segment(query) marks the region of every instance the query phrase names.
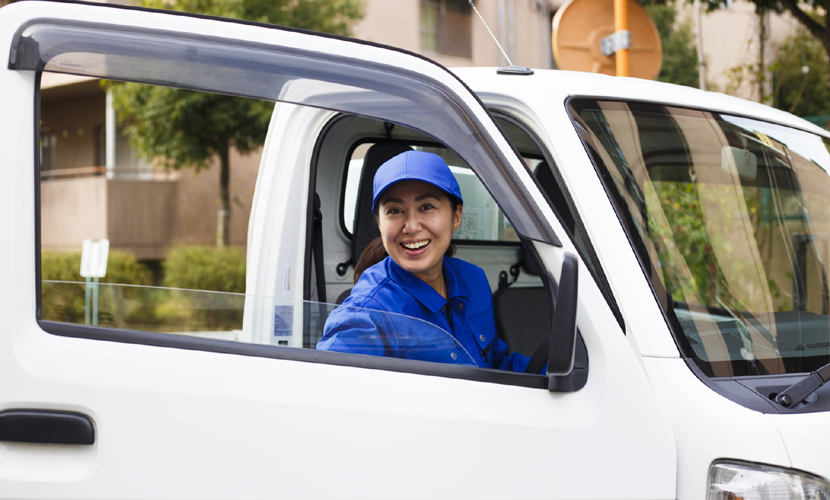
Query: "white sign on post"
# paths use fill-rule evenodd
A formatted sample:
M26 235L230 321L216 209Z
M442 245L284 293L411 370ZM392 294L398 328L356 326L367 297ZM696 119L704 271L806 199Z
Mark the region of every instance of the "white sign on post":
M105 278L108 261L109 239L103 239L96 241L85 239L83 244L80 273L83 278Z

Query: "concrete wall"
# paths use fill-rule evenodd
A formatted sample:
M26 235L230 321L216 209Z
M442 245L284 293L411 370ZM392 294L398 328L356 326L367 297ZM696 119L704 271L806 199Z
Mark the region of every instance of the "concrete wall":
M106 179L101 176L71 179L51 180L41 183L41 242L43 250L79 250L84 239L99 239L108 237L107 224L107 198Z
M138 259L159 259L163 257L174 242L175 213L178 199L178 181L145 181L107 180L107 231L112 247L132 252Z

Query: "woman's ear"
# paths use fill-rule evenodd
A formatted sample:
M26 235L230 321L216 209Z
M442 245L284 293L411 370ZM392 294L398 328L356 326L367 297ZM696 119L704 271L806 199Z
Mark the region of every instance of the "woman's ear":
M452 227L453 225L453 232L459 229L460 225L461 225L462 219L463 205L458 204L456 210L453 214Z

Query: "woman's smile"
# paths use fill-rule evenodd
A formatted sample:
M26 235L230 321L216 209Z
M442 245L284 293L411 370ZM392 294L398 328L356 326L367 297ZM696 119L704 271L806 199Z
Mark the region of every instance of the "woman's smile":
M412 252L418 251L423 249L430 244L431 240L422 240L415 242L410 242L400 243L403 247Z

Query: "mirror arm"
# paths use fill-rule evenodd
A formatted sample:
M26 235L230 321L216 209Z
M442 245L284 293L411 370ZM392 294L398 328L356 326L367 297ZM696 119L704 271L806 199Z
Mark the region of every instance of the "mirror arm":
M550 344L547 367L548 389L552 391L568 391L571 384L570 377L574 369L575 351L577 336L577 325L576 320L578 296L578 259L573 254L565 252L555 307L551 307L552 314ZM550 287L556 282L550 273L546 273L546 278Z

